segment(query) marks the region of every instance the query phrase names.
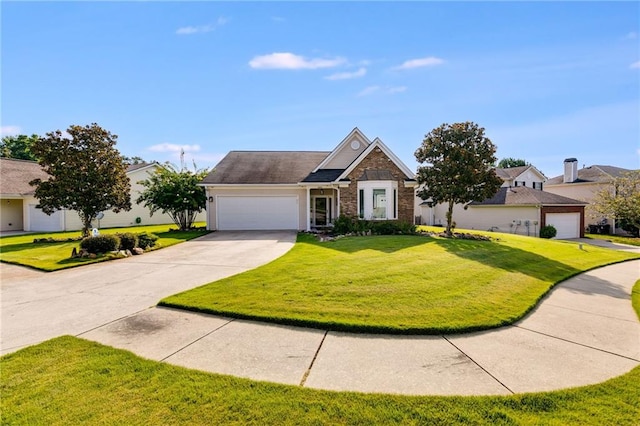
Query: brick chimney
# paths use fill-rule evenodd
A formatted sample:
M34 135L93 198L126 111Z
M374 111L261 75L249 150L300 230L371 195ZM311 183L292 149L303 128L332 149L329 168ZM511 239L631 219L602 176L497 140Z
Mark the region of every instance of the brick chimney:
M575 158L568 158L564 160L564 172L563 183L569 183L573 182L577 180L578 166L578 160Z

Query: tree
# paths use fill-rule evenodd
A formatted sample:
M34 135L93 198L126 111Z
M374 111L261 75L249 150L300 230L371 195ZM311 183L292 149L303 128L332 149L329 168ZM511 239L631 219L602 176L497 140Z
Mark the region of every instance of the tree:
M446 235L452 236L453 212L454 204L475 201L481 201L494 195L502 185L502 181L496 174L492 166L496 161L495 155L496 147L490 140L484 136L484 129L472 122L450 124L445 123L434 129L426 135L421 145L415 153L418 163L428 165L418 166L417 179L421 188L418 192L418 196L427 201L429 206L441 203L448 203Z
M36 134L29 136L25 135L9 136L2 137L2 141L0 144L0 156L3 157L17 159L37 161L37 159L32 151L32 146L40 137Z
M497 167L502 168L509 168L530 165L526 161L522 159L518 159L510 157L508 157L500 160Z
M638 236L640 229L640 170L636 170L624 174L613 181L611 187L604 189L597 193L594 202L594 206L597 211L607 216L613 217L621 223L624 230Z
M50 176L47 180L35 179L29 183L36 187L35 197L39 199L39 206L46 215L63 208L77 211L83 224L82 234L87 236L92 222L100 212L111 210L117 213L122 210L131 210L130 193L130 185L125 166L118 151L115 147L117 137L94 123L86 126L72 125L66 131L71 138L66 137L60 130L48 133L33 144L32 151L38 159L39 163Z
M136 201L139 205L144 202L144 206L150 208L150 215L159 210L170 216L175 224L183 231L191 228L197 214L206 208L206 194L204 188L198 185L207 174L209 170L196 170L192 172L184 168L180 169L166 163L147 179L138 183L143 185L145 189Z
M145 160L138 156L129 157L124 155L121 156L123 162L127 165L133 165L144 164L148 163Z

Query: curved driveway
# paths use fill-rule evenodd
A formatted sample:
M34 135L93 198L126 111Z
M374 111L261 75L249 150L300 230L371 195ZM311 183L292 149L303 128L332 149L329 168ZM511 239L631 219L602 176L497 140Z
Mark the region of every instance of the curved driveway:
M287 252L295 242L295 232L217 232L167 248L142 255L116 261L87 265L82 267L46 273L6 264L0 264L1 298L0 349L3 354L65 334L77 335L153 306L162 298L215 280L251 269L273 260Z
M410 394L503 394L549 390L596 383L624 373L640 364L640 324L630 304L631 287L640 276L640 260L613 265L578 275L557 286L530 315L515 325L489 331L462 335L426 336L398 336L351 334L268 324L152 307L163 296L251 268L281 255L292 246L296 235L285 233L229 233L221 232L168 249L127 260L56 273L55 284L48 279L30 278L19 283L3 283L2 348L6 352L62 334L71 334L135 352L144 357L196 369L256 379L323 389ZM56 308L40 318L38 311L50 304ZM28 292L18 290L26 283Z

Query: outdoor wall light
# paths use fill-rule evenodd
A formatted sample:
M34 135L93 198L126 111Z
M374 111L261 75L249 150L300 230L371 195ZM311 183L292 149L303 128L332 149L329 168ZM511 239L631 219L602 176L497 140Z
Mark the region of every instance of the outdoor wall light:
M208 199L209 202L213 202L213 197L211 196L209 196Z

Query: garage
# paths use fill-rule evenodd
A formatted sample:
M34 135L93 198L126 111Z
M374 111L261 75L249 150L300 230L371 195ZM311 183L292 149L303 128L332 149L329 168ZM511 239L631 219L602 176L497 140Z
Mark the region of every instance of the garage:
M45 214L41 209L37 208L35 204L29 204L29 221L30 223L29 230L32 231L53 232L62 231L62 211L59 210L50 215Z
M580 238L580 213L547 213L545 220L546 225L552 225L557 229L557 234L555 238L559 239Z
M217 230L299 230L298 196L217 196L216 201Z

